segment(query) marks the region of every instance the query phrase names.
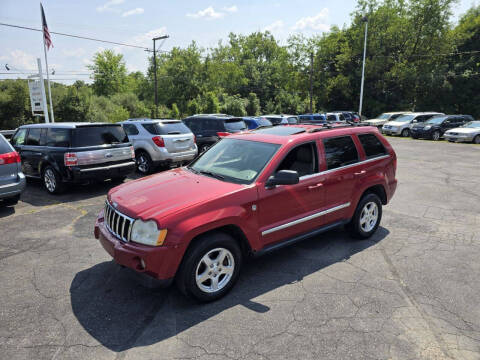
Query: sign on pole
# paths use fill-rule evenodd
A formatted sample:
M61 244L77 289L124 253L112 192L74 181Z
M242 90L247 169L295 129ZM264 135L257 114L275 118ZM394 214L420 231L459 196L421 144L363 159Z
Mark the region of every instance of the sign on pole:
M29 80L28 84L29 88L30 97L32 112L33 115L43 115L44 110L43 105L43 101L41 84L39 80Z

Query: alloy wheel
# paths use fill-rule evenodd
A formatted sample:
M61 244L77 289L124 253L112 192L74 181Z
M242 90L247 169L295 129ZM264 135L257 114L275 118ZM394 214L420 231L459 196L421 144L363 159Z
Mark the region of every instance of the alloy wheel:
M149 162L145 155L144 156L143 154L139 156L137 160L137 165L138 169L140 172L145 174L148 173L149 169Z
M474 139L474 143L476 144L480 144L480 135L477 135Z
M201 291L208 293L214 293L219 291L225 287L231 280L235 269L235 261L232 253L228 249L222 248L216 248L209 251L203 256L196 267L195 276L196 284Z
M49 168L45 170L44 177L44 182L46 187L49 192L55 192L56 188L56 180L55 175L52 169Z
M432 136L432 138L434 141L438 141L440 138L440 132L436 131L435 131Z
M408 137L410 133L410 130L408 129L404 129L403 131L402 129L401 136L404 137Z
M372 201L373 202L370 202L366 203L362 210L360 217L360 226L363 231L368 233L369 232L373 229L374 229L377 223L378 219L378 207L376 203Z

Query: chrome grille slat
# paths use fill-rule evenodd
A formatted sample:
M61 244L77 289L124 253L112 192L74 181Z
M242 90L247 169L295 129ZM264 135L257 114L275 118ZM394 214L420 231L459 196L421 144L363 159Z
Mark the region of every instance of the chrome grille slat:
M114 236L126 242L130 241L130 237L134 219L131 218L121 213L115 209L106 201L105 206L105 213L104 217L107 228Z

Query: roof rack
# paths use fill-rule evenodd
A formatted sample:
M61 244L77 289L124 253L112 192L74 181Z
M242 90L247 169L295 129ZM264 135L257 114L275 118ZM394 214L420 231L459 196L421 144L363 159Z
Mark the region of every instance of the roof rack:
M329 124L325 124L320 127L311 129L307 131L309 133L313 133L328 130L336 129L341 128L356 127L369 126L352 122L347 122L346 124L336 125L338 126L333 126ZM317 124L315 125L319 125L321 124Z

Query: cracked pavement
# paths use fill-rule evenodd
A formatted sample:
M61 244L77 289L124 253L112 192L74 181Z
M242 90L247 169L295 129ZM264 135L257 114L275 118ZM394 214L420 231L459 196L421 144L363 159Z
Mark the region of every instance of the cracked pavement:
M372 239L364 241L351 240L342 229L329 232L245 264L238 283L228 296L211 304L198 304L181 296L175 288L159 289L144 287L127 271L116 266L93 236L93 223L111 185L75 186L62 196L52 196L43 191L38 181L31 181L16 208L0 208L0 357L7 359L384 359L480 359L480 146L395 138L389 137L398 155L398 189L392 202L384 208L382 225Z

